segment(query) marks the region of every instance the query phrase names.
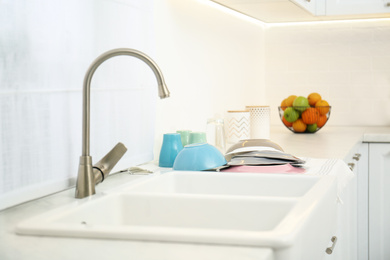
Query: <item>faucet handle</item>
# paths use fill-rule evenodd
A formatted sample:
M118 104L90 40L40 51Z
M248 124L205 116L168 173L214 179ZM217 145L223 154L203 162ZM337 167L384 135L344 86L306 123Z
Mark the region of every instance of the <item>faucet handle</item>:
M95 185L99 183L104 181L105 178L126 152L128 150L127 149L124 144L119 142L112 150L108 153L98 162L93 166L93 170L95 181Z

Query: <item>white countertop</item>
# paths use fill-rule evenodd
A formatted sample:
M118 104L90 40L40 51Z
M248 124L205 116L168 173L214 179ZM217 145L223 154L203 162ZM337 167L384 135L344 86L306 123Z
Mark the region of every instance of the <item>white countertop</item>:
M7 209L0 212L0 259L5 260L41 260L50 259L63 260L70 259L74 260L87 258L96 260L113 258L117 260L124 259L132 259L143 260L156 259L161 260L196 259L253 260L261 260L272 259L272 250L265 248L218 246L214 245L204 245L131 241L114 240L80 239L25 236L15 235L14 228L17 223L36 215L74 201L74 188L62 192ZM279 144L286 152L303 157L347 159L360 142L390 142L390 127L327 127L314 134L295 134L282 127L273 127L271 133L271 140ZM141 177L122 173L113 175L97 187L98 193Z
M287 130L284 126L273 127L270 136L272 141L278 143L286 152L296 156L320 158L337 158L347 160L353 148L362 142L390 142L390 127L325 127L316 133L314 134L295 134Z

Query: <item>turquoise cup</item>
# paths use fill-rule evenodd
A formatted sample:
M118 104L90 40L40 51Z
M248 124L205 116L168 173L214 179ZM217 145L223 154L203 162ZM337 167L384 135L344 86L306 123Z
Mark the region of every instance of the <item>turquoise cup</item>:
M170 168L173 167L174 162L178 153L183 149L183 146L181 140L181 135L178 133L167 133L169 134L164 134L163 138L163 142L160 153L159 162L159 166L162 167L166 167Z
M183 147L189 144L190 144L190 135L191 131L189 130L179 130L175 132L178 133L181 135L181 139Z
M205 132L191 132L189 138L189 144L202 143L207 143L206 134Z

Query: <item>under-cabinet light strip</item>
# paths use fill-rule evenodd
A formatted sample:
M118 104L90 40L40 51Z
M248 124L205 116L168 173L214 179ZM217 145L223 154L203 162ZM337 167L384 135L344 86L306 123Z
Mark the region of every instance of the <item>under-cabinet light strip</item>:
M228 14L236 17L240 19L245 21L250 22L256 25L263 26L267 25L268 24L259 20L244 14L240 12L227 7L221 4L215 2L211 0L196 0L199 2L203 4L211 7Z
M223 12L236 17L245 21L247 21L257 25L264 26L271 26L269 27L278 26L293 26L300 25L321 24L327 24L344 23L367 22L390 21L390 18L376 18L356 19L334 20L311 21L291 22L266 23L247 15L233 9L227 7L212 0L196 0L203 4L211 7Z
M325 24L350 23L351 25L352 23L365 22L365 23L370 22L386 21L389 22L390 18L366 18L364 19L354 19L336 20L332 20L312 21L292 22L268 23L266 23L266 25L272 27L283 26L287 26L306 25Z

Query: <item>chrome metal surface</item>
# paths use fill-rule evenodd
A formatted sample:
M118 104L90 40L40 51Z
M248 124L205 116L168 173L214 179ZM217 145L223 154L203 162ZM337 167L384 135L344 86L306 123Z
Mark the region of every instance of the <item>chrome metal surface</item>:
M354 170L355 164L353 163L348 163L348 166L352 172Z
M332 246L327 248L326 251L327 254L332 254L335 246L337 242L337 237L335 236L334 235L331 239L332 244L333 242Z
M361 156L361 154L357 153L353 156L353 158L354 160L359 161L359 160Z
M107 177L109 173L112 169L127 151L127 148L122 143L118 143L114 148L97 163L93 166L93 170L95 182L95 184L97 184L103 181Z
M94 176L92 166L92 160L91 156L80 156L79 170L78 173L76 185L75 197L78 198L82 198L95 194L95 189Z
M92 165L92 159L90 155L90 87L93 75L97 68L105 61L113 57L123 55L135 57L143 61L151 68L155 75L158 83L158 89L160 98L165 98L169 97L170 93L164 81L164 79L160 70L156 63L149 57L145 54L137 50L125 48L121 48L117 49L114 49L104 53L94 60L88 69L84 78L83 91L82 142L82 153L80 160L79 170L77 179L75 197L78 198L83 198L95 194L95 189L96 181L103 181L104 175L108 175L109 172L124 154L122 147L122 154L113 153L114 158L107 159L106 157L102 159L106 164L104 165L105 173L103 170L103 176L97 168L95 171L97 175L101 175L95 178Z

